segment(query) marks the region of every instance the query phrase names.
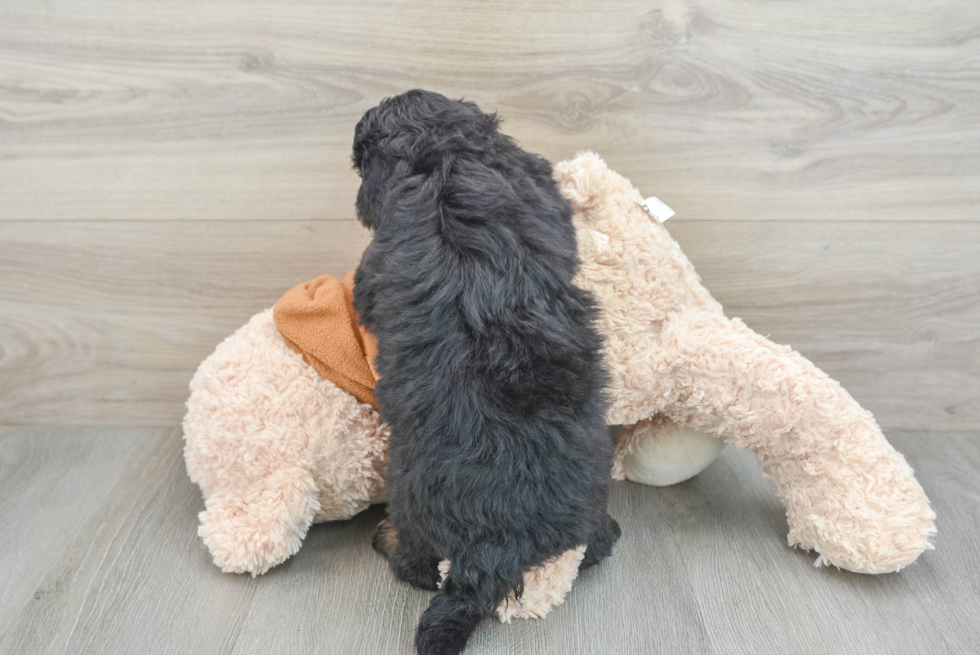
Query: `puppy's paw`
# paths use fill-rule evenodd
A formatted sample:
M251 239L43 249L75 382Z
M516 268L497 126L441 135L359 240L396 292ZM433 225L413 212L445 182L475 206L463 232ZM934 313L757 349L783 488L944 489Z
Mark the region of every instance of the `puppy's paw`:
M617 521L611 517L607 515L605 525L594 532L588 544L580 569L583 570L592 566L611 555L613 546L618 541L622 534L622 530Z
M622 530L619 524L616 520L609 516L610 528L611 531L614 536L614 542L618 540L622 535Z
M438 570L438 561L431 558L417 558L404 556L397 552L390 560L392 570L398 579L420 589L430 591L437 591L441 577Z
M384 519L378 525L373 536L372 543L373 549L387 559L390 560L396 551L398 543L398 532L388 519Z

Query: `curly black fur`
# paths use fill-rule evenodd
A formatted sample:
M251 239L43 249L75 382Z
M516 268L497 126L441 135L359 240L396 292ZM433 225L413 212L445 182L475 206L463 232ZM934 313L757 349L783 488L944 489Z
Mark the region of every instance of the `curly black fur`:
M354 296L360 319L378 338L377 368L381 378L375 390L381 416L392 429L387 481L389 517L398 535L390 563L398 577L425 589L436 589L438 560L450 557L453 566L443 587L423 616L415 639L423 655L461 652L475 624L512 592L522 594L523 571L578 545L588 544L586 565L609 555L620 530L606 512L612 446L604 421L606 403L595 299L571 283L579 265L570 207L559 193L548 161L524 151L498 130L498 121L470 102L452 101L436 93L415 90L387 99L364 115L356 129L352 160L363 180L357 198L357 216L375 235L356 272Z

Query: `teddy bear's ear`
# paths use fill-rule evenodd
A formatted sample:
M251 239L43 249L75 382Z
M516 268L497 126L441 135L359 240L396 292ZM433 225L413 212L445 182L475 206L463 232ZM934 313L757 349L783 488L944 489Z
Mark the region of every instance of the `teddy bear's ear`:
M603 159L594 152L581 152L574 159L561 162L554 167L554 177L563 196L571 203L574 212L579 213L591 207L601 198L604 187L605 178L610 171Z
M296 467L279 470L243 488L216 492L207 499L205 511L199 514L200 524L198 532L211 553L215 564L227 573L250 573L254 576L262 574L297 552L320 507L317 487L308 470Z

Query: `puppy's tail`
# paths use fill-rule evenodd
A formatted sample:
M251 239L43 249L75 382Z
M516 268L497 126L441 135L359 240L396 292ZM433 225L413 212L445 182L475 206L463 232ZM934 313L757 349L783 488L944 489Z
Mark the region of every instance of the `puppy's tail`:
M454 561L447 577L439 593L431 602L418 625L415 642L418 655L457 655L462 652L471 634L480 621L491 614L512 589L520 598L523 576L519 569L503 577L500 572L479 571Z

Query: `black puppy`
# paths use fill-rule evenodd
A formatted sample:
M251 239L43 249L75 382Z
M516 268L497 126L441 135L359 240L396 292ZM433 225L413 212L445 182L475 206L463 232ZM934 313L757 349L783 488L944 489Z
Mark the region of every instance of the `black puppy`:
M452 559L450 574L422 618L415 638L422 655L460 653L475 625L511 593L522 594L524 571L579 545L588 544L584 566L609 556L620 528L606 513L612 449L604 419L606 404L596 304L592 296L571 283L579 265L570 207L560 194L547 161L524 151L498 130L498 121L474 105L420 89L387 99L366 113L356 127L352 160L362 179L356 202L358 218L375 233L356 272L354 298L361 321L378 339L376 395L381 417L392 428L387 476L388 516L399 538L390 564L397 577L423 589L437 589L439 560Z

